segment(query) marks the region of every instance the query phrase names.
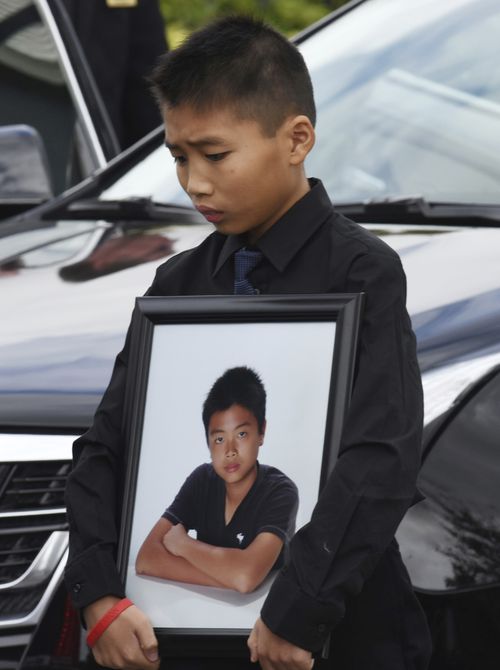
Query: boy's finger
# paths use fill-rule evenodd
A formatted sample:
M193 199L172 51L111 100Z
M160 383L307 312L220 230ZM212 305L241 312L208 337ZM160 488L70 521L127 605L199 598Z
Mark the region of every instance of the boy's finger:
M250 653L250 662L254 663L258 661L258 647L257 642L258 636L256 628L257 624L255 624L254 628L253 628L247 641L247 645L249 649Z
M148 619L144 618L136 627L136 634L142 651L147 660L152 663L156 663L159 659L158 650L158 643L151 624Z

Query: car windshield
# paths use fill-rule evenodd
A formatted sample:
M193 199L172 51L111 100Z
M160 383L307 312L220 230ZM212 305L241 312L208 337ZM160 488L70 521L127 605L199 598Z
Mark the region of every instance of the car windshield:
M322 178L334 202L341 203L419 196L434 202L499 204L500 162L500 79L498 40L500 33L500 3L495 0L369 0L301 42L300 47L311 72L318 110L317 143L308 161L307 173ZM150 196L159 203L189 204L188 198L178 187L172 158L164 147L160 147L100 196L106 200L135 196Z

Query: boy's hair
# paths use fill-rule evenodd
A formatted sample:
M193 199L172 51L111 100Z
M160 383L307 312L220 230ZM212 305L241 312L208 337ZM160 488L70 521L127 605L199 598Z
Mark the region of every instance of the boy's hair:
M174 107L185 104L200 112L228 107L240 118L257 121L265 135L272 137L289 115L305 114L315 125L316 113L311 79L303 58L297 48L278 32L258 19L241 16L234 16L218 20L195 32L178 48L162 56L150 79L154 93L160 104Z
M260 377L254 370L244 366L229 369L220 377L216 380L209 392L203 405L202 418L204 424L206 436L208 441L209 422L214 413L227 410L234 405L240 405L252 413L256 419L260 434L264 429L266 409L266 392Z

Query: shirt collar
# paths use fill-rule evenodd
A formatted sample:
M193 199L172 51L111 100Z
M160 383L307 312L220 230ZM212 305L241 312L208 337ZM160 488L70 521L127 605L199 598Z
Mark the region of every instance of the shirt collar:
M325 221L332 211L332 203L321 181L317 179L309 179L311 190L298 201L256 241L254 247L260 250L267 259L278 271L283 272L289 263L307 241ZM222 267L237 250L245 246L245 238L241 235L228 235L219 254L212 276L216 276Z

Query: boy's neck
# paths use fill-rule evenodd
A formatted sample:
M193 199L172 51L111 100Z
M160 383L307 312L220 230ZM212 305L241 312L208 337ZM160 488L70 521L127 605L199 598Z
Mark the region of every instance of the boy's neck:
M287 201L286 206L272 222L266 227L256 229L255 231L251 230L246 234L246 239L249 245L254 245L260 237L272 227L278 221L300 200L312 189L305 174L302 170L296 187L292 190L289 198Z
M245 480L231 484L225 483L226 496L225 499L225 522L226 526L230 523L237 509L246 496L253 485L257 477L257 465L255 465L251 476L245 478Z
M236 506L243 500L253 485L257 477L257 465L256 463L250 475L243 480L238 482L232 483L225 482L226 497L226 501L230 503L231 505Z

